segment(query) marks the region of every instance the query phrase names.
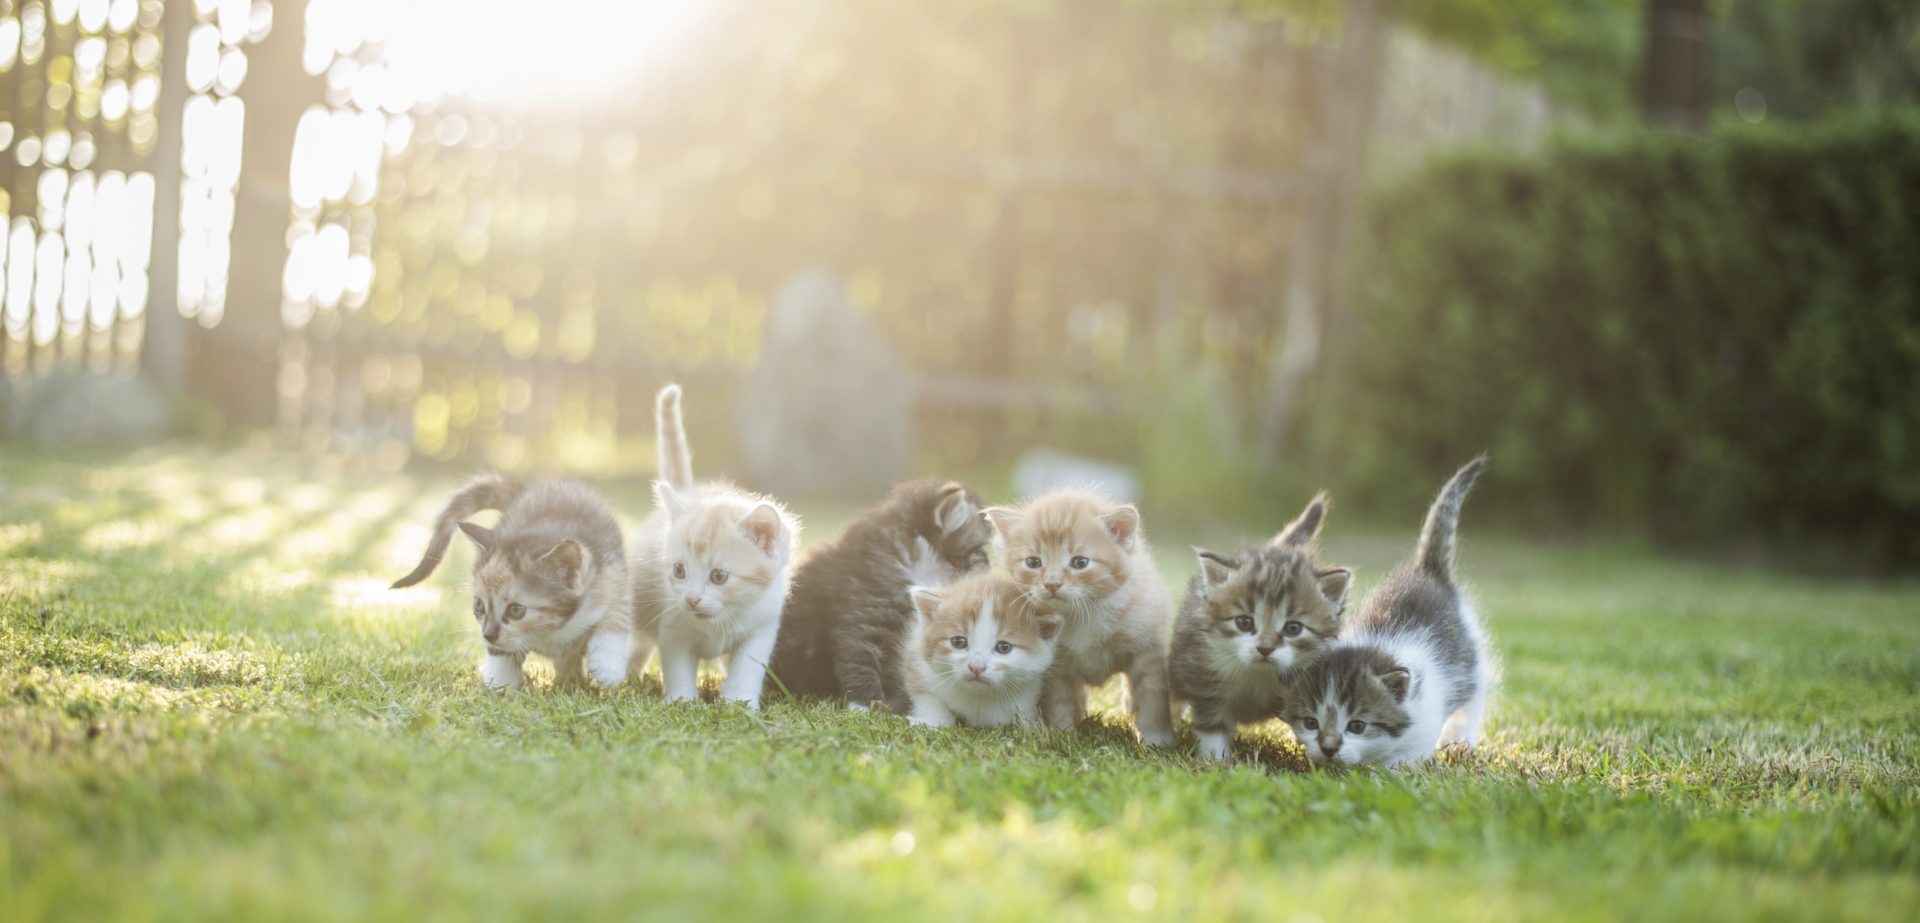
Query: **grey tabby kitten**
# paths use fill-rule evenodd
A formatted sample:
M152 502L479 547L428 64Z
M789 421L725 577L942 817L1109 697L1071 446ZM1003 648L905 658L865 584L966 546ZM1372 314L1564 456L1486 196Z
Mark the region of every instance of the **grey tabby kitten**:
M1226 556L1195 548L1201 570L1191 580L1175 624L1170 660L1170 675L1174 696L1189 703L1202 758L1226 760L1235 727L1277 717L1283 676L1319 657L1337 636L1353 571L1344 567L1319 567L1314 558L1314 543L1329 503L1324 492L1265 546Z
M1492 652L1480 620L1452 574L1459 509L1485 461L1484 455L1466 465L1450 480L1430 509L1413 560L1391 573L1373 590L1343 636L1324 657L1290 677L1283 692L1283 715L1313 761L1340 764L1373 763L1396 765L1431 758L1437 747L1456 742L1474 745L1495 680Z
M855 710L878 704L900 715L912 709L902 673L901 645L918 618L909 590L914 587L933 589L987 569L991 527L981 515L981 496L960 482L923 479L898 484L885 501L863 513L838 539L812 552L796 571L772 668L781 685L794 695L842 698Z
M528 485L496 475L476 478L453 495L437 519L430 546L414 571L392 584L395 589L415 585L433 573L444 556L456 526L478 549L473 568L474 618L488 649L480 670L485 684L496 689L520 686L525 655L537 652L554 660L557 685L581 684L583 667L604 687L619 686L626 678L634 611L621 529L603 498L582 484L560 481ZM501 510L499 522L491 529L464 520L486 508Z

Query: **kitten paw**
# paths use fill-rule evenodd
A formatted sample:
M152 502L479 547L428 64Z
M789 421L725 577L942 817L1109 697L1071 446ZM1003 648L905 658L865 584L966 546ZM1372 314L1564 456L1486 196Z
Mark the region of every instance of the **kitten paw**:
M597 636L590 642L587 657L587 668L589 673L598 684L607 689L615 688L625 682L630 659L630 643L625 637L616 635Z
M1220 762L1227 761L1231 755L1230 735L1215 733L1201 733L1197 736L1199 740L1198 753L1201 758L1211 761Z
M1139 734L1141 742L1149 747L1160 748L1172 747L1175 741L1174 735L1169 731L1155 731L1151 732L1143 731Z
M522 672L520 662L510 658L489 656L482 664L480 671L483 683L487 688L495 690L510 690L519 688L522 681Z

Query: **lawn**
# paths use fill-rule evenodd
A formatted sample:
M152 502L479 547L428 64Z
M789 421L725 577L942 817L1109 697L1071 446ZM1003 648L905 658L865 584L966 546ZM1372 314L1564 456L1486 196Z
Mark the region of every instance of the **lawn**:
M1824 580L1679 562L1616 546L1546 545L1482 534L1468 509L1461 560L1504 658L1505 681L1482 748L1412 772L1305 772L1284 728L1254 728L1230 769L1198 764L1189 738L1168 754L1141 749L1113 717L1071 733L926 731L893 718L777 703L756 714L725 705L663 705L656 670L619 692L484 693L472 668L480 649L466 614L464 545L429 584L401 593L385 587L416 560L445 479L379 475L263 450L174 449L76 462L16 453L0 457L0 920L611 917L815 919L1498 919L1913 918L1920 899L1920 584ZM1417 509L1402 534L1327 532L1328 558L1361 566L1361 592L1411 541ZM1187 542L1225 542L1225 536L1158 534L1170 579L1185 583ZM849 512L806 510L813 538L829 535ZM618 495L630 520L645 512L634 489Z

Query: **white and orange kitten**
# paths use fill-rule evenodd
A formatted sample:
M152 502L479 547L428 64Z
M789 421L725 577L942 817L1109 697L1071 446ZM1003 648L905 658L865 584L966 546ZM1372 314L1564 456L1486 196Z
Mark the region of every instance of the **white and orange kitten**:
M1065 618L1041 705L1047 726L1066 729L1085 716L1087 688L1125 672L1137 734L1149 746L1164 747L1173 744L1167 648L1172 602L1148 546L1137 509L1085 491L1059 489L1017 508L995 507L984 512L996 527L996 542L1008 572L1044 610Z
M776 501L721 482L694 483L681 413L679 386L668 385L657 398L659 477L654 486L656 509L641 525L633 554L636 624L635 671L642 667L653 643L659 646L664 691L668 700L692 700L698 697L698 665L703 659L722 658L727 663L721 698L757 707L777 638L800 526L798 520Z
M960 723L970 727L992 727L1009 724L1038 724L1040 697L1062 623L1061 617L1041 610L1017 583L1001 575L983 571L941 588L913 587L909 593L917 616L900 650L904 686L911 703L910 718L915 723L945 728Z

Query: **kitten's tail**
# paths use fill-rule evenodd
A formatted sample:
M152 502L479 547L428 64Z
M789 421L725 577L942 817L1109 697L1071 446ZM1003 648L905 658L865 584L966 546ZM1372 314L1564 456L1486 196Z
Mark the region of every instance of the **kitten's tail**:
M417 584L432 574L444 556L455 530L462 521L479 511L488 509L501 510L526 490L525 485L514 479L495 474L478 476L453 494L437 518L432 539L423 559L411 573L391 585L395 590Z
M1438 578L1451 582L1456 533L1460 511L1466 497L1486 461L1486 455L1482 454L1460 469L1445 486L1429 511L1422 530L1416 555L1416 562L1421 569Z
M681 388L676 384L669 384L659 392L656 402L656 421L658 453L657 477L675 490L685 491L692 487L691 459L684 429L681 408Z

